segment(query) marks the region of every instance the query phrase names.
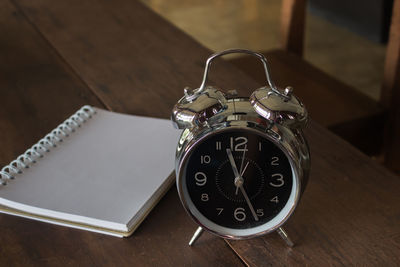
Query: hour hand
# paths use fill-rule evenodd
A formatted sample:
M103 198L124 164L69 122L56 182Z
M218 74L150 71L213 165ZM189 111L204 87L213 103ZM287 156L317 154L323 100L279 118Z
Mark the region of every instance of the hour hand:
M240 177L240 175L237 168L235 161L232 154L231 149L227 148L226 150L228 157L229 160L234 174L235 178L238 177Z

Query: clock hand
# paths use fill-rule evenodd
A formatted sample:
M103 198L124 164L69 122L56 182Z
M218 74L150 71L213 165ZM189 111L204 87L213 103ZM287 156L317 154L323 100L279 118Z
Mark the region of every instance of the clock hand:
M249 164L249 161L248 161L245 166L243 170L240 175L241 175L242 178Z
M239 173L237 169L236 164L231 151L228 147L226 150L232 169L235 177L234 183L236 187L236 192L235 194L237 195L239 189L243 183L243 179ZM258 218L257 219L258 221Z
M254 217L257 222L258 220L258 218L254 211L254 210L248 198L246 193L243 188L242 185L244 181L242 177L239 173L237 169L235 161L232 154L231 150L228 148L226 151L235 177L234 183L236 187L236 191L235 194L237 195L239 188L240 188L249 206L252 211Z
M245 172L249 164L249 161L248 161L245 166L243 170L240 174L240 178L241 176L243 180L243 175ZM235 195L237 195L239 190L239 187L236 187Z
M239 187L248 205L255 220L258 221L259 219L250 201L246 192L243 187L243 183L244 181L242 177L239 173L237 169L236 164L233 157L231 150L228 148L226 151L235 177L234 183L236 187L237 190ZM247 162L246 166L246 168L248 164ZM244 171L246 169L245 167Z
M245 154L247 149L247 145L246 143L244 150L243 149L242 159L240 167L240 176L243 176L243 174L248 164L248 161L245 168L243 171L243 165L245 157ZM235 195L237 195L239 190L239 187L236 187Z
M228 147L226 150L232 169L235 177L240 177L240 175L237 169L236 164L231 151Z
M243 186L243 182L244 182L242 177L239 177L235 178L235 184L241 191L246 201L247 205L248 205L255 220L256 221L260 220L259 219L249 198Z
M243 152L241 164L240 169L240 173L242 173L243 163L244 163L245 155L247 148L247 144L246 144L244 149Z

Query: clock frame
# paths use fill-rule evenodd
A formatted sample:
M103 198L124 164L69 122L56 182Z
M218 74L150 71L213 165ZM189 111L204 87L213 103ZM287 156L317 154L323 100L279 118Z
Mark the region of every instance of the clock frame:
M202 82L199 88L191 90L188 86L184 90L184 95L173 108L171 118L174 126L179 129L183 129L176 151L176 174L178 191L182 204L194 221L200 225L188 245L194 243L205 229L214 234L224 238L241 239L259 236L276 230L289 246L294 246L282 226L292 214L297 205L307 183L310 167L310 156L309 149L302 130L306 125L308 118L308 113L302 102L294 95L292 87L287 87L283 90L279 89L272 81L267 60L262 54L242 49L230 49L211 55L207 60ZM218 135L223 136L236 131L244 132L258 137L277 148L287 161L284 171L292 176L290 193L283 207L268 217L260 220L264 213L255 209L252 201L255 197L252 191L256 185L257 175L268 173L267 169L252 175L246 184L245 172L239 172L232 151L234 146L216 144L219 149L226 149L228 161L219 163L220 172L224 179L231 179L235 188L235 195L230 197L226 193L232 189L229 185L229 180L226 188L225 180L219 180L220 184L214 184L220 187L224 183L225 189L219 188L220 195L228 196L227 199L245 200L255 222L249 221L245 224L218 219L198 202L199 195L193 194L193 180L186 179L196 179L200 186L204 184L207 178L205 173L193 173L191 159L198 149L209 146L206 141ZM257 89L248 97L238 97L236 90L231 90L225 93L214 86L207 86L208 75L212 62L215 58L234 53L238 53L250 55L259 59L263 65L268 85ZM243 207L234 210L235 219L240 222L246 220L249 215ZM227 162L231 165L234 178L226 178L229 172L226 167ZM225 202L225 205L233 206L235 201ZM201 195L203 201L208 201L208 196ZM257 158L252 166L256 168L257 162L261 159ZM243 198L239 198L239 191ZM242 159L246 158L243 153ZM213 176L221 175L217 173Z
M248 98L232 98L227 101L227 109L221 114L224 119L220 118L220 122L210 127L200 127L183 130L177 150L176 157L176 171L178 192L182 203L185 209L195 222L205 229L214 234L224 238L235 239L242 239L251 238L269 233L280 227L291 216L299 201L302 190L307 181L309 166L309 161L299 159L307 159L308 149L307 143L300 132L290 130L260 119L260 117L251 106ZM264 138L273 144L286 158L289 163L290 172L292 176L292 186L290 195L282 210L270 220L260 225L254 227L250 224L245 229L238 229L222 226L212 221L203 214L196 206L188 190L187 183L187 167L191 157L198 147L211 138L215 136L223 136L239 132L244 132Z

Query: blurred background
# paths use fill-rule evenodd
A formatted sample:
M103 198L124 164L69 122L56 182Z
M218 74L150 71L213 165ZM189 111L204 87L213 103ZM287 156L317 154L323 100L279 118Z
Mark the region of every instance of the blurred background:
M382 80L385 48L390 19L392 1L369 0L365 1L341 1L315 0L309 1L306 16L304 58L312 64L343 82L354 87L374 99L378 99ZM281 0L194 0L190 1L170 0L142 0L146 5L184 31L206 47L214 51L218 51L230 48L245 48L258 51L265 51L279 47L280 35Z

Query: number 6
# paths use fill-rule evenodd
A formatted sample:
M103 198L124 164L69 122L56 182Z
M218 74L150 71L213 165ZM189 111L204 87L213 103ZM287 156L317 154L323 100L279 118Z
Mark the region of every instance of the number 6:
M244 221L246 218L245 209L240 207L236 209L235 208L234 215L235 219L238 221Z

